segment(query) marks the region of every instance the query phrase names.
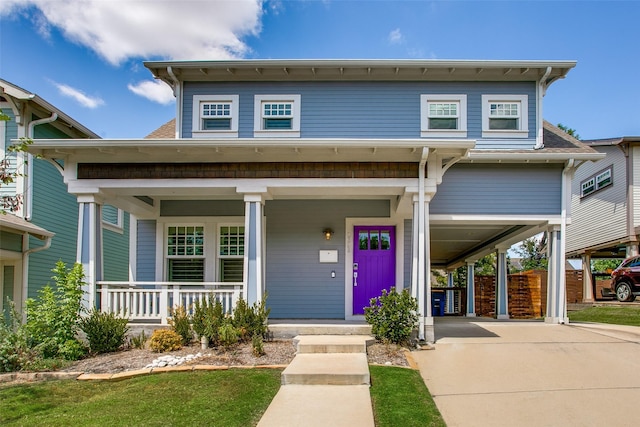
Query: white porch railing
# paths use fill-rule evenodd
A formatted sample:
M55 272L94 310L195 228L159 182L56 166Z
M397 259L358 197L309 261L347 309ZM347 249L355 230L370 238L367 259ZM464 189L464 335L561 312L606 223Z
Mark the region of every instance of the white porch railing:
M125 282L99 281L97 285L100 298L100 308L101 312L114 313L119 316L126 317L130 320L143 321L158 321L162 324L167 324L173 308L179 306L185 308L188 313L192 313L195 302L202 301L211 297L221 302L224 312L230 314L237 303L242 294L243 284L234 282L197 282L191 283L179 282Z

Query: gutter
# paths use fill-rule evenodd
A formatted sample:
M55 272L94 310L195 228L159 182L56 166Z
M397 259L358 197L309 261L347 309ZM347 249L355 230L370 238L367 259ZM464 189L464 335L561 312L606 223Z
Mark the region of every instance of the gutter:
M33 155L27 152L27 170L26 174L27 184L24 189L23 210L25 214L24 217L27 220L31 220L33 207L31 190L33 186ZM27 130L26 138L33 141L34 127L39 125L53 122L59 117L54 111L50 117L29 122Z
M547 87L546 80L552 71L552 67L548 66L544 74L540 80L536 88L537 101L537 115L536 119L537 125L537 129L536 144L533 149L540 149L544 148L543 133L544 124L543 119L543 110L542 103L544 95L545 96Z

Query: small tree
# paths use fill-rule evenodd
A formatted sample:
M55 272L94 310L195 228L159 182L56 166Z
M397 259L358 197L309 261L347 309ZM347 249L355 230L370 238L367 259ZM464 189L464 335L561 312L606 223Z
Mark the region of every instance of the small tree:
M365 307L365 320L372 326L372 333L378 340L389 343L401 344L405 344L409 341L412 331L416 328L419 316L417 312L418 308L417 300L411 296L409 292L405 289L400 292L396 292L394 286L388 291L383 288L381 296L370 299L370 306Z
M521 243L515 250L522 258L521 263L523 271L537 269L547 270L548 262L545 248L547 244L547 237L545 232L541 238L532 237L521 242Z

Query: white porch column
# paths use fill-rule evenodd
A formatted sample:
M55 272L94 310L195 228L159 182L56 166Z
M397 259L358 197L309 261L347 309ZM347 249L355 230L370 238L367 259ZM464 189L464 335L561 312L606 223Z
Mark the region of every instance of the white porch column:
M626 257L637 256L639 253L638 248L638 244L636 243L628 243L626 246Z
M467 308L466 317L476 317L475 306L475 281L474 272L475 262L471 261L467 261Z
M97 297L97 293L96 282L103 279L103 258L102 235L102 225L101 202L93 195L86 196L78 196L79 209L77 251L76 261L82 264L85 277L86 284L83 288L84 295L83 302L85 308L90 309L96 307Z
M429 230L429 204L431 197L426 195L422 197L418 195L413 197L414 211L412 233L412 240L414 251L412 259L412 284L411 282L412 295L416 297L418 301L418 310L420 314L418 336L419 339L431 342L435 341L434 326L431 303L430 241Z
M594 302L593 285L593 278L591 270L591 258L590 253L586 253L582 255L583 277L583 302Z
M497 254L496 279L496 315L497 319L509 319L508 308L508 289L507 266L507 260L506 258L507 248L498 248Z
M264 250L263 208L264 198L262 194L244 194L245 208L245 235L244 258L244 299L250 305L259 302L263 299L265 288L263 256Z
M560 225L549 229L548 250L548 277L547 306L545 322L550 323L558 323L563 324L568 322L566 311L565 267L565 257L564 257L562 241L564 237L561 232Z
M454 293L451 289L446 292L446 313L454 313L455 309L454 298ZM454 288L454 271L447 271L447 288Z

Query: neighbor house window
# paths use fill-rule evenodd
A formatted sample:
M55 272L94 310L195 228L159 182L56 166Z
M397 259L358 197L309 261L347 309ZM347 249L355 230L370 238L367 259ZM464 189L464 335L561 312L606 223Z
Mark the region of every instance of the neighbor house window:
M426 137L467 137L467 112L466 95L431 95L423 94L421 97L421 136Z
M219 95L213 96L197 95L193 97L193 122L192 131L193 137L238 137L239 95Z
M528 137L528 97L525 95L482 95L483 137Z
M277 137L300 137L300 95L255 95L254 120L254 136Z
M606 169L601 171L585 180L581 182L581 198L604 188L612 184L612 168L610 167Z
M204 282L205 260L205 244L204 227L196 225L167 226L166 254L167 276L167 281L184 282Z
M102 214L102 222L103 228L105 228L115 232L122 233L124 228L124 213L122 210L110 205L103 205L101 210Z
M244 269L244 226L219 226L219 249L218 253L219 263L219 280L222 282L242 282Z

